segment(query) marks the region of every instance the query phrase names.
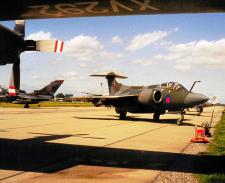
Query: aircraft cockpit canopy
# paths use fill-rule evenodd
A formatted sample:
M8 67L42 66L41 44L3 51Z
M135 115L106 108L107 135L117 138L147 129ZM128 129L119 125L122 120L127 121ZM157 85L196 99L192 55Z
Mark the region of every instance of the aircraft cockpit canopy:
M180 90L184 90L182 91L187 90L184 86L179 83L175 82L168 82L166 83L162 83L161 86L163 88L171 89L174 90L178 90L176 91Z

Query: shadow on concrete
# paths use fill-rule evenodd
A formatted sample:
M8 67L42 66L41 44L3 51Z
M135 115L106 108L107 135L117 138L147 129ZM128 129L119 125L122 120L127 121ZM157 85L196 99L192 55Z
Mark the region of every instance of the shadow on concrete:
M59 144L50 142L51 141L70 137L74 135L58 135L51 134L23 140L8 139L0 138L0 169L7 170L42 172L50 173L62 170L79 165L92 165L108 167L115 167L136 169L157 170L162 171L160 170L196 173L224 173L225 169L225 156L194 155L190 154L184 154L168 152L148 151L128 149L115 148L80 145ZM172 166L175 161L176 163L179 159L179 166Z
M132 116L131 118L131 116L127 116L125 120L120 120L123 121L144 122L158 123L167 124L176 124L177 119L161 119L158 121L154 121L153 119L145 118L140 118ZM118 116L115 115L115 116L112 115L112 117L116 117L117 118L111 118L95 117L73 117L77 119L94 120L104 120L119 121ZM195 124L189 123L185 121L192 121L189 119L185 119L184 118L182 126L183 125L184 126L195 126Z
M99 139L104 139L106 138L96 137L88 136L91 134L70 134L66 136L71 137L76 137L83 138L92 139L96 139L101 140ZM38 133L31 133L29 134L40 135L47 135L50 136L55 134Z
M5 130L1 130L0 128L0 132L9 132Z

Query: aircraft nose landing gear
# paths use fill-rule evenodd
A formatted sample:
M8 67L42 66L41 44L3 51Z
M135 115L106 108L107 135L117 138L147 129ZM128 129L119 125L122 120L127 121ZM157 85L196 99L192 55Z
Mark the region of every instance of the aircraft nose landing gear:
M184 116L183 110L182 109L180 115L181 113L181 115L179 119L177 119L177 125L182 125L183 124Z
M122 120L126 119L127 111L126 109L121 107L122 108L117 107L119 108L115 108L116 113L119 114L119 119Z
M127 119L126 118L126 116L127 112L121 112L119 118L121 120Z
M25 103L24 108L30 108L29 104L27 103Z
M160 117L160 113L154 113L153 116L153 120L155 121L159 121Z
M203 111L203 107L201 106L197 107L196 106L197 115L200 116Z

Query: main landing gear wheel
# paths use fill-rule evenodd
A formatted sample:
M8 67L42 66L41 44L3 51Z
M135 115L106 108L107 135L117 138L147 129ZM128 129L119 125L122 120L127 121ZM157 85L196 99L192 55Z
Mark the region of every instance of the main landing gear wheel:
M183 108L182 113L182 114L186 114L186 112Z
M154 113L153 116L153 120L155 121L159 121L160 115L159 113Z
M181 111L181 116L178 120L177 118L177 125L182 125L183 123L184 116L182 112Z
M200 116L203 111L203 107L201 106L196 108L197 112L197 115Z
M27 102L24 106L24 108L30 108L29 104Z
M124 112L121 112L119 118L121 120L127 119L126 118L126 114L128 113Z

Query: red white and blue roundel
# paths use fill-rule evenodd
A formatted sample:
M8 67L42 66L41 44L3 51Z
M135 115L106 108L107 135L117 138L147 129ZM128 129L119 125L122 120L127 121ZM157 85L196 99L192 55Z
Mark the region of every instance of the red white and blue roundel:
M166 94L165 99L165 103L166 105L170 105L172 101L172 98L170 94Z

